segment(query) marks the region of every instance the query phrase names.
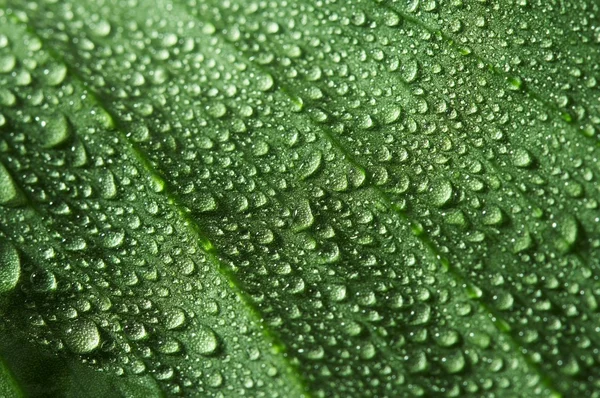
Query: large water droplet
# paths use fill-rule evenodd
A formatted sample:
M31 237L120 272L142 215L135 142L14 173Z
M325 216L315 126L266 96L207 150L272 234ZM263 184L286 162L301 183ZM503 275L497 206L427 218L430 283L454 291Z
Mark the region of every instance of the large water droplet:
M430 192L430 196L431 202L434 206L438 207L442 207L450 202L453 194L453 188L450 182L443 180L439 180L434 182Z
M62 83L67 75L67 69L66 65L62 64L56 64L58 65L53 65L45 70L44 71L46 83L51 86L57 86Z
M89 353L96 349L99 345L101 340L99 331L96 325L92 321L86 320L81 320L74 323L65 329L63 338L66 345L71 351L77 354L84 354Z
M7 73L12 72L16 65L16 59L14 55L10 54L2 56L0 56L0 73Z
M7 206L16 206L24 204L25 200L23 196L12 177L2 163L0 163L0 204Z
M8 292L14 289L20 277L21 269L20 259L17 251L8 241L0 240L0 294Z
M46 148L53 148L65 142L70 136L69 126L67 118L61 114L56 114L41 122L43 127L41 139L41 144Z
M187 346L190 351L198 353L202 355L210 355L215 353L219 347L219 343L217 335L209 328L205 326L199 326L195 332L191 333L191 337Z
M186 317L185 313L182 309L178 308L172 308L165 311L164 316L164 324L166 329L170 330L179 328L184 325L186 321Z

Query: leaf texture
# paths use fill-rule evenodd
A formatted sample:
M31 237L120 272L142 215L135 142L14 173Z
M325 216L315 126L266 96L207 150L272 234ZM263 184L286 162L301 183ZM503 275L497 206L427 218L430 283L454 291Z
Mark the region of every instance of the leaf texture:
M72 364L72 378L84 377L88 365L110 375L97 385L126 385L115 396L390 397L417 396L598 396L600 214L598 203L600 96L597 83L600 57L600 7L595 1L465 0L251 2L246 0L54 1L0 0L0 302L3 336L1 347L10 371L1 377L27 393L33 391L7 347L24 338L46 358L57 356ZM64 387L63 396L83 396L84 390Z

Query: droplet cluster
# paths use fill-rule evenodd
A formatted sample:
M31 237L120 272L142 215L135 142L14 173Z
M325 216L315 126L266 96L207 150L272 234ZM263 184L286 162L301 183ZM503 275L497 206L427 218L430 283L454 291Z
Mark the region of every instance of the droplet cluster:
M24 330L30 340L116 374L150 374L169 395L298 397L497 396L592 395L600 386L597 329L600 222L598 203L598 74L600 9L591 0L560 3L473 1L389 1L381 0L281 2L215 1L32 1L18 0L0 11L0 218L0 290L24 305L8 309L2 330Z

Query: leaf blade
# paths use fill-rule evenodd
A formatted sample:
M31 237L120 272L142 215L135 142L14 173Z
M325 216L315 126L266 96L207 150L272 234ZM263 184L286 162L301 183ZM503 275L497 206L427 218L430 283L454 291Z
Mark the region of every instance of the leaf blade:
M103 128L111 134L116 121L119 146L136 139L132 162L151 172L146 187L168 186L165 203L183 223L197 225L201 249L220 258L208 261L218 269L230 269L225 278L250 299L284 342L283 362L291 361L290 381L301 374L317 395L327 393L321 386L358 395L359 391L415 393L451 389L494 371L476 368L480 356L490 363L511 363L510 368L498 370L533 395L538 387L546 392L567 391L575 382L581 363L569 351L589 362L589 357L562 323L584 330L593 324L594 314L552 287L530 288L512 278L533 266L538 274L528 275L555 283L554 269L537 269L533 257L543 266L543 255L562 259L584 273L594 249L579 247L582 230L594 235L593 207L578 209L578 219L568 215L555 220L555 212L575 202L577 192L593 190L593 183L577 181L566 188L552 173L555 166L579 173L568 164L572 153L580 154L589 166L595 154L571 149L545 160L548 149L535 143L546 130L565 138L569 149L586 142L554 116L525 127L526 136L515 134L518 118L506 127L502 111L522 112L521 100L537 114L545 114L538 97L511 93L503 110L493 111L496 104L477 103L479 93L503 93L508 85L498 73L479 72L478 57L467 61L461 74L478 76L487 82L477 94L459 85L454 97L444 90L451 73L438 78L423 71L427 58L398 52L400 70L393 59L386 70L381 68L379 43L360 39L364 28L387 17L369 2L358 2L348 7L332 3L324 11L317 6L282 5L278 15L259 7L246 15L242 3L174 5L159 3L173 18L161 19L149 4L132 10L123 5L85 9L74 3L69 7L46 4L22 8L32 15L28 23L58 51L104 105ZM394 24L377 24L377 33L401 49L416 47L435 52L440 63L449 70L455 62L453 44L430 42L432 29L425 29L416 40L406 33L418 28L419 20L404 20L416 24L397 33ZM485 342L483 335L494 336L493 352L469 340L463 330L459 349L452 341L462 322L448 315L475 299L469 326ZM482 115L468 106L496 112L499 121L489 120L491 140L478 128ZM548 321L543 313L575 305L585 316L567 320L561 313ZM122 177L100 177L106 201L120 197L111 186ZM296 21L309 25L300 40L279 21ZM590 292L594 284L572 274L560 277L563 284L578 283ZM338 67L326 47L350 54L348 64ZM290 213L305 220L292 234L285 229ZM296 163L304 158L321 159L307 175ZM410 304L397 310L389 300L388 290ZM451 289L449 303L438 292L431 300L430 279L439 290ZM551 189L539 189L556 203L545 202L535 190L546 179ZM534 355L503 354L499 348L509 345L516 353L531 349ZM297 58L294 43L316 48ZM122 232L106 240L110 249L120 246ZM102 16L88 32L77 21L92 20ZM288 206L298 199L307 200L309 210ZM490 157L481 142L498 149L497 158ZM371 85L381 92L363 104ZM190 55L170 52L179 47L191 46ZM393 99L383 94L387 85L399 96ZM516 234L523 235L522 243L504 241ZM523 373L543 382L527 385ZM132 74L120 75L123 65L132 65ZM453 223L445 224L448 211L456 211ZM400 274L419 289L405 288ZM288 73L289 64L300 71L299 78ZM352 16L337 27L335 16ZM383 137L389 120L392 140ZM115 175L120 166L110 166L108 175ZM461 99L480 104L461 107ZM264 187L262 191L243 190L254 185ZM373 378L371 366L384 372ZM474 138L464 134L464 128L474 130ZM456 225L467 231L456 237ZM545 344L561 347L555 354ZM560 331L546 331L548 322ZM206 162L216 156L217 166ZM532 239L529 230L542 234ZM339 44L337 36L351 40ZM156 23L147 26L146 15ZM474 146L466 150L463 140ZM63 26L55 31L56 20Z

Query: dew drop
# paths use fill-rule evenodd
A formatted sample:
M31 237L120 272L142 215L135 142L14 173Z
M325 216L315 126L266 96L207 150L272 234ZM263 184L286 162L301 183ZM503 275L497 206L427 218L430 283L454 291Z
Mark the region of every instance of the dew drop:
M11 107L15 105L16 103L16 96L9 90L4 88L0 88L0 105L7 107Z
M186 321L186 317L185 312L181 309L177 307L166 310L164 314L164 325L167 330L171 330L179 328L183 326Z
M120 247L123 243L125 239L125 233L122 231L108 231L105 235L103 241L103 243L104 247L109 248L115 248Z
M81 320L74 323L65 330L63 338L66 345L71 351L77 354L85 354L94 351L99 345L101 340L99 331L96 325L92 321L86 320Z
M500 208L496 206L489 206L483 213L483 223L486 225L491 225L496 226L502 224L504 217L502 212Z
M396 105L394 105L385 109L383 113L383 122L386 124L391 124L397 121L399 118L401 114L401 110L400 106Z
M8 73L12 72L16 65L16 59L14 55L10 54L7 55L1 56L0 57L0 73Z
M293 221L292 228L295 232L299 232L307 229L311 227L314 222L314 218L309 201L307 200L300 200L297 204L294 210L293 217Z
M453 354L446 357L442 358L442 365L447 372L452 374L457 373L463 370L466 362L464 356L461 352L457 352Z
M221 373L219 372L214 372L207 376L207 384L211 387L215 388L220 387L223 383L224 379Z
M424 303L416 303L412 308L410 315L410 324L415 325L422 325L428 323L430 319L431 311L430 306Z
M321 152L314 152L309 155L305 161L300 167L300 178L305 179L315 174L321 168L322 162L322 156Z
M484 349L489 347L490 343L491 343L491 339L489 335L485 333L477 331L472 331L474 332L470 332L467 336L467 340L479 347Z
M414 82L417 78L418 74L418 64L416 60L412 59L407 62L401 66L401 74L403 79L408 83Z
M265 92L271 89L274 85L274 81L273 77L269 74L267 74L260 76L257 80L257 86L259 90Z
M426 371L429 367L428 359L425 353L421 352L411 355L408 361L408 368L411 373L421 373Z
M202 355L211 355L215 353L219 347L219 343L217 335L209 328L205 326L199 326L195 332L191 333L191 337L187 347L190 351L198 353Z
M92 33L100 37L105 37L109 35L111 31L111 26L109 22L105 20L100 20L91 25Z
M21 271L21 265L19 256L17 251L8 241L0 240L0 294L9 292L15 288L19 279Z
M38 270L31 273L30 279L32 286L35 291L42 292L49 292L57 289L57 285L56 276L52 272L45 270Z
M100 195L105 199L112 199L116 197L118 191L114 176L114 174L109 170L104 170L99 173L98 184Z
M517 149L512 152L512 161L514 166L521 168L525 168L529 167L532 163L532 158L528 151L524 149L520 148Z
M345 285L332 285L329 290L330 290L330 296L332 301L338 302L342 301L346 298L347 294L347 290Z
M438 207L442 207L449 203L453 195L453 188L450 182L443 180L437 180L431 188L430 195L431 202L434 206Z
M51 86L57 86L63 82L67 75L67 69L66 65L62 64L58 64L50 67L45 70L44 71L46 83Z
M168 355L177 353L181 351L181 345L178 340L170 337L166 337L158 341L157 347L157 351L163 354L167 354Z
M53 148L67 141L70 135L69 123L66 117L61 114L57 114L41 122L43 129L41 139L41 144L46 148Z
M0 163L0 204L6 206L17 206L21 205L25 203L25 199L12 177L2 163Z
M437 344L442 347L450 347L458 343L460 337L459 333L454 330L447 329L449 330L442 330L434 334L434 339Z
M148 336L145 328L143 324L135 322L134 323L128 324L123 328L127 337L133 341L139 341L144 339Z

